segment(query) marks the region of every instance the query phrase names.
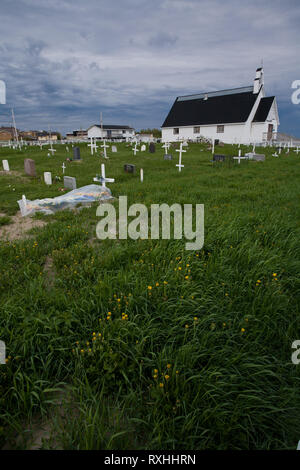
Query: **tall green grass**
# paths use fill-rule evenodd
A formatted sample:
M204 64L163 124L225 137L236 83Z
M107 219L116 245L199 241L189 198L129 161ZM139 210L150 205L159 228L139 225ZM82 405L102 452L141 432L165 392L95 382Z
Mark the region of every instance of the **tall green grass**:
M31 238L22 241L0 242L0 337L7 345L8 363L0 367L0 444L21 447L14 438L22 436L22 448L26 447L26 430L29 423L37 419L49 420L53 434L43 448L95 449L295 449L300 435L299 367L291 363L291 343L300 337L299 306L299 187L297 174L300 164L297 154L272 158L272 149L263 149L267 161L226 165L211 163L211 156L202 145L191 144L184 158L185 169L179 174L174 161L164 161L159 144L155 154L141 153L134 158L129 147L118 144L118 152L105 162L107 175L117 180L110 186L114 196L128 195L128 203L145 203L149 209L152 203L205 204L205 244L200 251L185 251L185 240L96 240L95 230L97 222L96 206L76 212L62 212L52 216L39 216L49 223L34 231ZM60 168L67 155L64 147L57 146L56 157L47 157L47 151L34 148L18 151L0 148L0 153L20 175L0 175L0 212L12 216L18 209L16 202L24 193L28 199L58 196L62 181L47 187L42 180L42 171L52 171L52 176L62 176ZM86 145L81 145L83 163L68 162L66 174L77 177L78 187L90 183L100 167L101 158L90 155ZM38 178L27 178L23 173L23 161L26 156L35 160ZM144 183L140 183L138 175L124 174L124 163L133 163L144 170ZM226 146L217 153L237 154L237 146ZM50 257L53 265L51 283L44 264ZM56 399L61 390L66 390L63 405L57 406Z

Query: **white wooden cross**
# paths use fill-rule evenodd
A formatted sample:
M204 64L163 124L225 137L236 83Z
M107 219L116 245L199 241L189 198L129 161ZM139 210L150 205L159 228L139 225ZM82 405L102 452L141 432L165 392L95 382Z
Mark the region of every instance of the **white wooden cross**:
M96 138L94 142L93 137L91 137L91 143L87 146L91 148L91 155L93 155L95 149L95 151L96 151L98 147L96 142Z
M212 139L212 154L214 154L215 144L215 139Z
M141 167L140 172L140 181L143 182L143 170Z
M105 159L108 159L106 151L106 148L110 148L108 147L110 146L106 145L106 141L107 140L103 139L103 145L102 143L101 148L103 148L104 156Z
M254 142L253 147L252 153L255 153L256 144Z
M167 142L165 142L163 146L162 144L162 148L166 149L165 150L165 154L167 154L170 146L171 145Z
M182 141L180 144L180 149L176 149L177 152L179 152L179 163L175 165L179 168L179 172L181 172L181 168L182 168L185 166L181 164L182 158L182 153L187 151L185 150L183 150L182 147Z
M276 151L275 152L275 153L271 155L275 157L279 157L279 156Z
M55 154L53 153L57 151L54 149L53 150L52 141L50 141L50 146L51 148L47 150L50 152L52 152L52 156Z
M100 178L96 176L96 177L92 179L97 182L101 182L102 183L102 187L106 187L106 184L104 184L108 182L110 183L114 183L115 181L115 179L111 178L106 178L105 175L105 166L103 162L101 165L101 176Z
M66 167L64 161L62 166L63 174L65 173L65 169Z
M134 156L136 156L136 152L140 151L139 150L138 148L137 150L137 142L135 142L135 147L133 148Z
M298 156L299 148L298 146L297 146L295 151L297 154Z

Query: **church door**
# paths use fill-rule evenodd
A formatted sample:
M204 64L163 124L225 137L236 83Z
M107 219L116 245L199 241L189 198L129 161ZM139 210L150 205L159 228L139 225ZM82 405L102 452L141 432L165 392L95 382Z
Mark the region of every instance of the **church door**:
M267 139L268 141L272 140L273 126L273 124L268 124L268 128Z

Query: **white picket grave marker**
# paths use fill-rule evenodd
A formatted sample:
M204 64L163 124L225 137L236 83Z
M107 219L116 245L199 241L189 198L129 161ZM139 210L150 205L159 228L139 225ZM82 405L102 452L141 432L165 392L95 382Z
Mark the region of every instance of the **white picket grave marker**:
M170 143L166 142L165 142L163 146L162 144L162 148L164 148L165 152L165 154L168 154L169 146L170 148Z
M3 170L6 171L10 171L9 164L7 160L2 160Z
M143 182L143 170L141 167L140 172L140 181Z
M62 167L63 173L64 175L65 171L66 167L64 161Z
M113 183L115 182L115 179L113 178L106 178L105 175L105 165L103 162L101 165L101 176L99 179L97 176L94 178L93 179L94 181L102 183L102 187L106 187L106 182Z
M104 156L105 159L108 159L106 151L106 148L110 148L108 147L110 146L106 145L106 141L107 140L103 139L103 145L101 145L101 148L103 148Z
M179 152L179 163L175 165L179 168L179 172L181 172L181 168L182 168L185 166L181 164L182 158L182 153L187 151L185 150L183 150L182 147L182 141L180 144L180 149L176 149L176 152Z

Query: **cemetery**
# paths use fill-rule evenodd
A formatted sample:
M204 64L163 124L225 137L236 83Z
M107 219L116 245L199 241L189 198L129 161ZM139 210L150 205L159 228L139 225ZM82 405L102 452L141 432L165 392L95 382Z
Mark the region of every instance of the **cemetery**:
M33 424L37 422L42 436L41 447L45 449L239 449L294 448L300 437L300 424L296 410L300 406L299 375L290 360L292 343L299 331L299 183L300 158L296 150L286 154L273 147L213 143L213 148L204 143L150 144L144 148L106 141L99 146L92 140L66 149L66 145L39 146L17 149L0 147L0 309L1 339L5 340L7 352L5 369L0 366L0 446L7 449L32 448L36 439ZM184 239L159 240L99 240L96 236L96 211L102 197L116 208L119 196L128 196L128 204L141 203L150 208L152 204L205 204L205 241L202 250L186 251Z

